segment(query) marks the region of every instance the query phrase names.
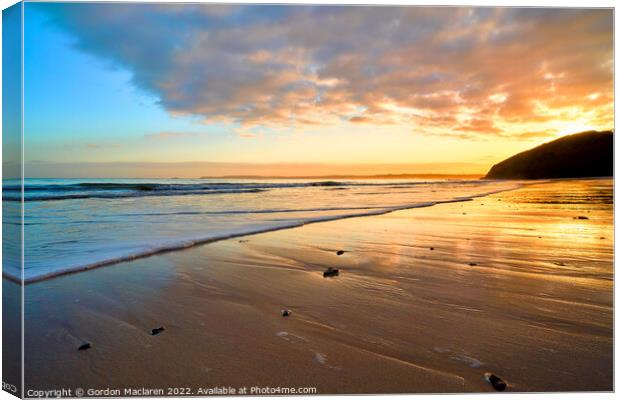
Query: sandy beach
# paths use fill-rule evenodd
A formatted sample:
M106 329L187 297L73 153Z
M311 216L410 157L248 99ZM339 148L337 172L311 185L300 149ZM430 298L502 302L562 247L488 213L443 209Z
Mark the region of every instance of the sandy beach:
M228 387L315 387L318 394L343 393L402 393L493 392L483 375L489 371L507 381L509 391L613 391L613 180L561 181L535 184L469 201L306 225L296 228L230 239L26 285L25 324L26 390L70 388L189 388L185 394L198 394L199 388ZM328 266L341 269L338 277L322 277ZM85 341L93 345L86 351L76 350ZM152 328L165 327L159 335L150 335ZM288 318L280 315L283 308L293 312Z

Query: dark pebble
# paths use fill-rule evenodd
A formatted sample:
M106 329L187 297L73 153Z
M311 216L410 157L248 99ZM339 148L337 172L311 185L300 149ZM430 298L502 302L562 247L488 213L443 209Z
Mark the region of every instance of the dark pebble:
M324 278L328 277L332 277L340 275L339 274L339 270L331 267L330 267L325 271L323 272L323 276Z
M576 216L578 217L574 217L574 219L583 220L588 220L589 218L585 216Z
M78 347L78 351L81 351L86 350L91 348L91 344L89 343L86 343L82 344L82 345Z
M499 391L503 391L506 389L507 385L502 379L493 374L489 374L485 377L491 385L492 385L495 390Z
M158 327L160 328L155 328L151 330L151 335L157 335L164 331L164 327Z
M430 247L430 250L434 250L434 247Z
M338 250L336 254L339 255L341 255L345 253L344 250Z
M284 310L281 310L281 313L283 317L287 317L291 315L292 313L292 311L286 309L282 309Z
M472 266L476 266L479 264L472 262L471 262L467 265Z

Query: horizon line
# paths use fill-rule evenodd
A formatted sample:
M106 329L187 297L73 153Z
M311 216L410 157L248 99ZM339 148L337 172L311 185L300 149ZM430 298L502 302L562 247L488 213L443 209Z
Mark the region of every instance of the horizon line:
M372 175L340 174L318 175L293 175L289 176L285 175L223 175L192 177L172 177L168 178L155 176L151 177L138 178L132 177L108 177L104 178L100 177L65 177L61 178L55 177L25 177L24 179L93 179L177 179L181 180L184 179L390 179L413 178L423 178L462 177L479 178L484 176L484 174L469 174L465 173L461 174L447 173L400 173L398 174L378 174ZM2 178L5 180L20 179L18 178Z

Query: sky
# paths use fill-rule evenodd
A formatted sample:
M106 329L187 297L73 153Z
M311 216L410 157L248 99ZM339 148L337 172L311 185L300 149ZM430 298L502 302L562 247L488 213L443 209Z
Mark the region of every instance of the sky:
M26 3L24 35L24 125L26 170L29 176L160 177L247 174L290 175L400 173L485 173L492 164L518 152L569 133L613 128L613 11L602 9L303 6L85 3Z

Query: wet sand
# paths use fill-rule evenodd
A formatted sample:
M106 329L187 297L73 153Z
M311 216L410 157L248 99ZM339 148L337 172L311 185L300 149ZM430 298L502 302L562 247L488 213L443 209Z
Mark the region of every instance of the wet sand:
M153 388L186 387L195 395L198 389L219 386L246 387L316 387L317 393L410 393L495 391L483 376L490 371L508 382L508 391L609 391L613 389L613 214L611 179L544 183L469 201L309 225L303 227L227 240L26 285L25 345L26 389L89 388ZM339 277L325 279L322 272L329 267L341 268ZM83 342L93 343L90 350L76 351ZM164 326L160 335L150 336L151 329ZM281 317L281 308L293 311L290 317Z

